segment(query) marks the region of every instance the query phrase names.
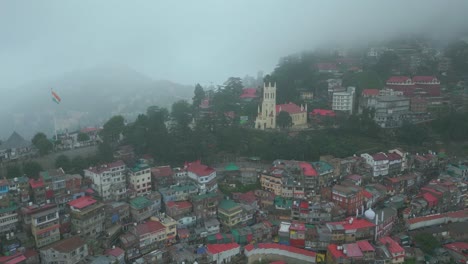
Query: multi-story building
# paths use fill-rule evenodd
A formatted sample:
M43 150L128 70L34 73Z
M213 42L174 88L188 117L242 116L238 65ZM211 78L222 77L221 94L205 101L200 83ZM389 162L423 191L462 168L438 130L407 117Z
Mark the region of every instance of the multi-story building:
M174 173L174 172L171 167L172 166L159 166L157 167L151 168L151 172L153 181L152 185L154 190L161 187L166 187L175 184Z
M178 184L167 187L160 188L159 191L161 194L163 202L166 203L170 201L180 201L189 200L190 197L194 195L198 194L198 188L195 184L191 183L187 183L185 184Z
M299 128L303 128L307 126L307 114L308 116L307 108L307 104L303 105L302 104L299 106L295 104L290 102L291 103L285 104L276 105L276 114L277 116L283 111L288 113L291 118L292 123L292 127Z
M58 208L56 204L47 203L41 206L33 205L32 204L26 207L21 208L23 219L23 223L26 227L30 226L31 233L35 240L36 247L39 248L50 244L60 240L60 228Z
M191 203L187 201L183 201L175 202L171 201L166 203L166 214L171 217L175 219L177 219L182 216L186 216L190 214L191 214L192 210L193 207Z
M361 153L361 157L365 159L366 163L372 166L372 171L373 177L384 176L388 175L389 167L389 160L386 154L382 152L371 155L370 155L366 153L362 154Z
M330 185L334 179L333 174L334 169L331 165L326 162L322 161L316 161L318 162L313 162L311 163L318 175L318 187L321 188Z
M307 224L319 224L331 221L339 215L334 216L333 211L339 211L333 203L329 202L322 202L300 201L293 201L293 205L291 208L291 220L297 220L305 222Z
M382 128L391 128L400 127L403 123L404 119L405 120L410 108L410 101L408 97L402 96L377 96L377 101L374 109L375 109L374 121Z
M327 255L326 263L333 264L340 264L363 263L374 263L375 259L375 248L366 240L361 240L354 243L349 243L341 245L333 244L328 245L326 257Z
M221 197L218 193L212 192L206 194L190 196L190 198L193 208L193 214L199 221L203 221L217 216L217 210Z
M96 237L101 234L104 230L104 225L106 213L105 212L105 205L101 203L90 197L85 196L69 202L72 227L72 232L75 232L85 237Z
M360 210L364 203L364 199L361 188L357 186L352 186L334 185L332 188L331 197L331 201L345 210L346 210L347 215L352 215L356 214L356 210Z
M219 203L218 210L218 216L220 221L223 225L224 226L229 228L235 226L241 222L243 213L243 208L238 204L231 200L223 200Z
M386 154L388 161L388 175L396 175L401 173L402 171L402 157L398 154L394 152L392 153L391 154L390 152Z
M155 215L159 212L159 208L155 208L153 201L149 200L147 197L143 196L139 196L130 200L129 205L130 203L130 214L134 222L141 222Z
M30 179L29 181L31 197L35 204L39 204L37 205L44 204L46 201L46 187L42 178L42 177L37 178L39 179Z
M138 248L141 254L145 254L151 251L160 247L164 246L166 241L166 229L164 225L157 221L148 221L138 225L129 232L136 236L138 242Z
M337 222L330 222L326 224L327 228L331 233L331 242L337 244L352 243L358 240L363 240L365 239L370 240L374 240L375 228L375 224L368 220L363 218L360 219L358 218L349 217L344 220Z
M168 216L163 213L162 212L159 216L151 218L151 221L156 221L161 223L165 228L165 236L166 242L170 244L175 243L177 234L177 224L179 223L172 218Z
M379 239L379 244L382 246L380 247L384 247L388 250L383 250L383 253L387 256L384 256L384 259L390 260L389 263L396 264L400 263L404 263L405 259L405 249L398 244L398 242L397 242L388 236Z
M131 189L135 192L137 196L141 196L151 192L152 188L151 175L151 170L149 166L146 164L141 162L137 164L133 167L134 168L129 169L128 177L129 181L129 185Z
M41 263L50 264L60 263L63 264L70 264L85 263L85 260L88 255L88 246L82 238L78 237L71 237L57 242L44 248L40 249Z
M188 178L194 182L197 186L201 194L217 191L218 187L216 176L216 170L208 166L204 165L199 161L195 161L186 165L187 174Z
M271 192L275 194L276 195L282 195L283 176L284 170L278 168L274 168L268 173L262 173L260 177L260 182L263 189Z
M92 185L93 188L103 200L120 200L126 197L127 190L126 185L126 167L123 161L117 161L115 162L101 165L96 167L92 167L84 170L85 177L91 179L93 184Z
M334 92L333 95L332 106L332 110L345 112L351 114L354 112L355 96L355 92L356 88L354 87L348 87L346 91L344 92Z
M0 235L3 235L7 233L10 233L16 230L19 221L18 212L18 206L13 202L9 202L7 206L0 208Z

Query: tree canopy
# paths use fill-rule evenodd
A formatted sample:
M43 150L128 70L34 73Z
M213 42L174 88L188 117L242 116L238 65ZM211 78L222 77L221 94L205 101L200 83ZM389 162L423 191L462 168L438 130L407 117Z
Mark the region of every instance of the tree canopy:
M111 144L116 143L119 141L121 133L123 132L125 125L124 119L122 116L118 115L117 116L113 116L110 120L105 123L101 132L104 141Z
M82 142L90 140L90 138L88 134L81 132L79 132L77 136L77 140L80 142Z
M25 162L23 165L23 171L24 173L27 177L36 179L39 177L39 173L43 170L41 165L39 163L32 161L28 161L30 162Z
M287 128L291 126L292 126L292 118L289 113L285 111L281 111L278 115L277 117L277 121L276 121L278 126L282 128Z
M34 146L38 149L40 155L45 155L49 153L53 148L53 144L48 140L46 135L44 133L40 132L33 137L32 142Z

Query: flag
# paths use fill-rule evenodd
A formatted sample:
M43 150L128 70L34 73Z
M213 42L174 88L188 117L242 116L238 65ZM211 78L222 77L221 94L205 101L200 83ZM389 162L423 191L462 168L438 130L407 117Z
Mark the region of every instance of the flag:
M51 91L52 95L52 99L55 103L59 104L61 101L61 99L53 90Z

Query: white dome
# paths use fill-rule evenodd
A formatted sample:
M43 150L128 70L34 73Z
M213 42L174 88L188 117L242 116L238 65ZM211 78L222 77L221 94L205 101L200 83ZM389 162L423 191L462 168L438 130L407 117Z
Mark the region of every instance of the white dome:
M376 213L370 208L367 210L366 210L364 214L366 218L370 220L374 220L374 219L376 215Z

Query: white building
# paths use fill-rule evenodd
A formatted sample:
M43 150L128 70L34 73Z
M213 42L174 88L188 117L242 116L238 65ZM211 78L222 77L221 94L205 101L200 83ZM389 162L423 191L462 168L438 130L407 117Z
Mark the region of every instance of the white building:
M240 254L240 245L236 243L230 243L226 244L208 244L207 247L207 252L210 263L215 262L216 264L229 263L231 262L231 258L239 254Z
M255 128L263 130L266 129L272 129L276 128L276 82L272 85L270 82L267 86L266 82L264 85L262 105L258 107L258 114L255 123Z
M187 177L194 182L197 186L201 194L217 191L218 187L216 177L216 170L208 166L201 164L200 161L196 161L187 165Z
M151 180L151 172L150 168L147 164L143 163L139 163L130 169L128 175L131 188L136 192L137 196L141 196L150 193L152 189Z
M373 177L384 176L388 175L389 169L389 162L388 158L386 154L382 152L376 154L372 155L366 154L368 153L361 154L361 157L365 159L367 164L368 164L373 167L372 168L373 173Z
M93 183L93 189L98 192L99 196L104 200L120 200L126 197L127 190L126 185L126 167L123 161L116 161L116 162L100 165L102 166L92 167L84 170L85 177L91 179Z
M355 92L355 87L348 87L346 91L344 92L334 92L333 95L332 105L332 109L336 111L342 111L351 114L354 112Z

